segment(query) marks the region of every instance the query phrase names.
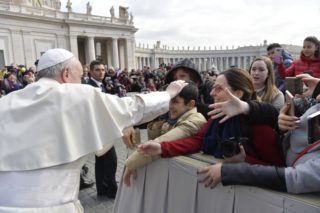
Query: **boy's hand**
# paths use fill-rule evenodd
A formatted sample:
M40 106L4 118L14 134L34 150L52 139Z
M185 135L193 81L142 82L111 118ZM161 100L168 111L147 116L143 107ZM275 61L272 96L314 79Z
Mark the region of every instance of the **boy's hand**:
M136 179L137 175L137 174L136 170L131 171L127 168L126 167L123 175L123 183L128 187L132 186L131 185L131 182L130 181L132 175L133 179Z
M141 154L147 156L153 156L162 154L162 151L160 143L152 142L149 142L139 145L137 151Z

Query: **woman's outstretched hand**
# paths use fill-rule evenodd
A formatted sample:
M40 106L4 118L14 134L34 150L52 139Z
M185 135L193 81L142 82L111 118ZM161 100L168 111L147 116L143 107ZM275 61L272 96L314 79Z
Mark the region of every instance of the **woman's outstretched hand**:
M216 103L210 105L209 108L213 108L214 109L207 114L213 119L216 119L223 116L223 117L220 121L221 124L230 118L240 114L247 114L249 111L249 106L247 102L241 100L230 92L228 88L224 88L229 100L224 102Z

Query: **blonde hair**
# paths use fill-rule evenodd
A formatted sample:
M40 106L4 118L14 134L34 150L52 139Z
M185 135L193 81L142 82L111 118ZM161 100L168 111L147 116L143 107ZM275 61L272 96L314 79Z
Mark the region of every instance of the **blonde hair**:
M273 64L271 60L267 57L261 56L263 57L258 57L254 59L254 60L251 64L249 70L250 75L251 73L252 65L257 61L263 61L266 65L268 73L268 76L264 83L265 85L265 91L264 95L260 97L263 102L271 103L275 97L279 94L280 91L278 89L275 84L275 76L273 68Z

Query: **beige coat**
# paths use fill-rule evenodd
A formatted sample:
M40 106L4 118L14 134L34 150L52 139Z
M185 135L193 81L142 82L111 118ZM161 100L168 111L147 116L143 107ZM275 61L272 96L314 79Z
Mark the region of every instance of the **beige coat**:
M200 113L197 112L195 107L182 115L175 124L171 126L167 123L163 124L161 129L157 129L153 130L151 128L152 124L148 126L148 135L149 139L156 138L152 141L156 142L171 141L183 138L188 137L198 132L198 131L206 121L205 117ZM157 159L161 156L144 156L135 151L126 161L125 164L128 169L132 171Z

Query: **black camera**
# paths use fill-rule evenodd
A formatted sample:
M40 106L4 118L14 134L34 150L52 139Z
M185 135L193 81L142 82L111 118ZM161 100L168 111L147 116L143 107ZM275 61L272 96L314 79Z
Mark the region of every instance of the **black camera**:
M224 157L231 157L240 153L240 149L239 144L243 145L243 146L246 151L248 142L249 139L245 137L241 137L237 138L236 137L232 137L230 138L225 140L221 142L220 147L222 153Z

